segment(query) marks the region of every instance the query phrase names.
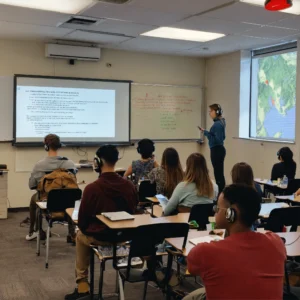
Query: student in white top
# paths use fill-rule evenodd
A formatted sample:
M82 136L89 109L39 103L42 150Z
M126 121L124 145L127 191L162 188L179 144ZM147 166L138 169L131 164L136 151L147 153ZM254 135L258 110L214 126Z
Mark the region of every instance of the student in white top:
M186 170L183 182L179 183L175 189L168 203L164 209L164 215L169 215L175 212L178 206L181 206L191 208L197 204L202 204L211 203L217 199L218 193L218 187L210 178L208 169L206 161L203 155L199 153L194 153L189 156L186 163Z

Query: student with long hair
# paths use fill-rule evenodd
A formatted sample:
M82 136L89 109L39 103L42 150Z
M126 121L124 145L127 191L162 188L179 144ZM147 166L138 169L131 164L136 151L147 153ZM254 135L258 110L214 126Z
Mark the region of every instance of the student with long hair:
M213 203L211 202L216 199L218 194L218 186L212 182L210 177L205 158L202 154L198 153L194 153L189 156L186 163L186 170L183 182L179 183L175 189L168 203L164 208L164 215L169 215L176 211L177 207L180 206L191 208L197 204Z
M163 153L162 157L161 166L153 169L149 174L149 178L152 183L156 183L156 188L157 194L162 194L169 198L170 198L174 190L180 181L181 182L183 179L183 172L178 153L175 148L167 148Z
M232 179L232 183L235 184L245 184L245 185L253 187L258 193L262 198L263 195L262 190L259 184L254 182L254 177L253 170L251 166L244 162L241 162L234 165L231 172Z
M274 164L271 175L271 180L276 180L279 178L283 178L285 174L287 176L289 180L291 180L295 178L296 170L297 166L295 161L293 159L293 153L289 147L282 147L277 153L278 160L281 162Z

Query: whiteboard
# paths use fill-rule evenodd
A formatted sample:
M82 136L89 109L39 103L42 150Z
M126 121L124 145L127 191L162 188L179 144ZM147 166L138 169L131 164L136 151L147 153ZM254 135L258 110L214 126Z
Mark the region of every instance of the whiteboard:
M203 97L203 92L202 88L198 87L172 86L132 84L131 109L131 139L137 139L148 138L156 140L190 140L199 139L200 136L198 127L201 123L201 112Z
M12 141L13 137L13 108L14 96L13 98L14 92L14 80L13 76L0 76L0 101L1 105L0 128L0 141Z

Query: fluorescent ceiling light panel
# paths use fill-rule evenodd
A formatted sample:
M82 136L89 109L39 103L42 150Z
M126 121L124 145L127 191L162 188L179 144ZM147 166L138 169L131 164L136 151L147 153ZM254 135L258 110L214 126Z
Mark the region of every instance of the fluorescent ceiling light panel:
M293 6L290 8L283 10L280 11L280 12L293 14L298 15L300 15L300 1L298 0L294 0L293 2ZM240 2L242 2L255 5L262 6L264 7L265 5L265 0L240 0Z
M225 36L224 34L207 32L193 30L189 30L177 28L169 27L162 27L155 29L140 35L145 36L170 39L181 40L190 41L201 42L205 42L217 39Z
M94 0L0 0L0 4L2 4L16 6L42 10L59 12L61 13L76 14L96 1Z

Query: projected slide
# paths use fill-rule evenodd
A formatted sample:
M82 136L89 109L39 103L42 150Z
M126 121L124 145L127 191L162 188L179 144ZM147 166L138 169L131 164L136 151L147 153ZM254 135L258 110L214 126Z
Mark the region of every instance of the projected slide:
M280 54L257 58L253 59L252 105L253 109L251 116L252 123L251 130L251 136L256 137L270 139L274 139L295 140L296 104L296 84L297 52L290 52L288 53Z
M128 143L130 139L130 82L122 81L111 81L92 79L79 79L48 77L41 77L20 75L16 75L15 88L15 144L37 143L41 143L47 134L52 133L59 135L65 144L79 145L91 143L95 144L108 142L117 143Z
M22 99L17 105L17 110L24 112L18 118L19 124L23 124L18 129L18 136L25 138L29 136L42 138L50 132L54 132L60 136L69 138L74 137L115 137L115 90L106 90L86 89L37 87L31 86L27 87L23 86L17 87L17 98Z

